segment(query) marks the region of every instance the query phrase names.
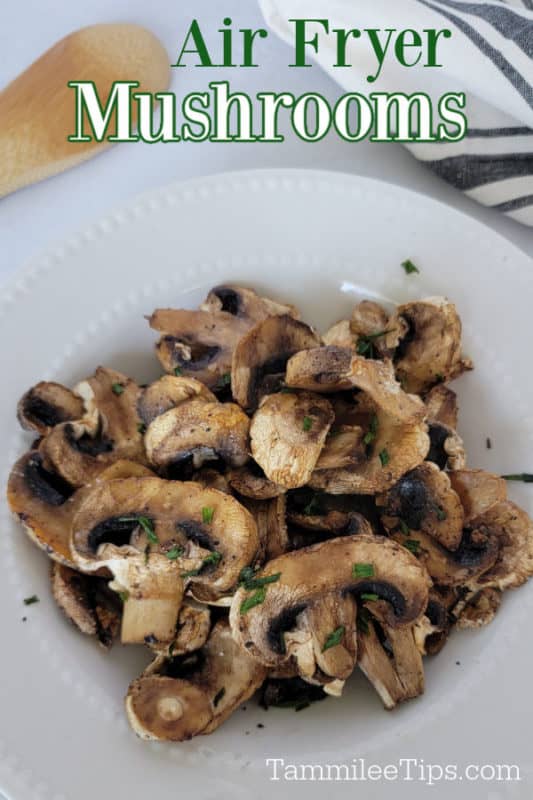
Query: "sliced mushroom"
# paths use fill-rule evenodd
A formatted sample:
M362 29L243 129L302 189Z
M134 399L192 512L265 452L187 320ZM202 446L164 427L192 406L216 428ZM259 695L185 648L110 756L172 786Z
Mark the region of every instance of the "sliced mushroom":
M252 411L257 407L262 397L271 393L282 385L287 362L295 353L318 346L320 340L316 332L303 323L287 315L268 318L259 323L246 334L236 346L232 362L231 383L234 400L244 409Z
M428 414L428 419L433 423L437 423L455 430L458 424L458 410L457 397L454 391L442 384L433 387L426 396L424 401L426 405Z
M353 673L357 659L357 643L356 622L357 603L351 595L340 596L336 593L322 595L316 602L310 604L297 616L294 628L286 633L281 633L282 645L288 657L294 660L299 675L308 682L323 686L325 692L334 696L340 696L347 678Z
M492 473L482 470L463 470L449 472L451 485L460 498L464 510L466 523L470 523L495 505L507 499L507 485L504 479Z
M70 547L70 535L72 519L87 491L85 487L77 490L67 482L45 462L41 453L37 451L30 451L15 464L11 472L8 483L7 498L11 511L19 518L32 541L47 553L54 560L68 566L75 566ZM110 480L121 477L136 477L148 476L152 474L148 469L137 463L125 461L118 461L98 475L97 481Z
M197 399L183 403L159 416L150 424L145 435L146 452L150 463L160 469L169 468L177 468L191 462L195 469L199 469L205 462L220 459L234 467L242 466L249 459L248 446L249 418L236 404L212 402Z
M148 640L144 642L156 653L166 658L170 658L194 652L203 647L207 640L211 629L211 612L209 606L198 603L190 599L186 599L180 609L174 637L170 643Z
M501 590L519 587L533 575L533 523L527 513L513 502L506 500L493 506L475 519L474 524L487 535L495 539L498 545L498 554L495 563L478 578L476 583L480 588L489 587Z
M321 338L325 346L334 346L351 349L355 351L355 339L352 333L349 320L341 320L330 328Z
M51 582L53 596L59 608L75 627L84 634L95 637L100 644L106 649L110 648L119 633L121 615L116 596L108 588L106 579L84 575L77 571L58 563L53 563L51 569Z
M485 626L492 622L501 604L502 598L502 592L495 588L488 587L475 592L471 598L461 609L456 618L456 626L461 629L468 628L477 628Z
M306 392L269 395L263 398L252 420L250 427L251 450L254 459L261 467L269 480L287 489L293 489L304 485L308 482L315 467L330 427L334 419L333 409L328 401L320 396Z
M184 741L197 735L211 733L222 724L241 703L245 701L262 685L268 671L234 642L228 624L221 621L216 624L203 649L183 659L159 659L138 679L131 684L126 699L126 713L133 730L143 739L174 741Z
M387 530L394 530L400 525L406 526L413 532L423 531L449 550L455 550L461 545L464 523L464 513L460 498L451 485L450 478L433 463L427 462L407 473L385 494L376 498L377 505L382 508L382 520Z
M294 674L292 665L290 661L287 666L279 671L271 672L261 688L260 705L266 710L272 707L277 708L292 708L298 711L307 707L312 703L326 699L328 696L320 686L310 684Z
M456 431L449 427L441 423L428 420L428 432L430 440L430 448L427 456L427 460L434 463L441 469L457 470L462 469L466 466L466 455L463 441Z
M29 431L34 431L40 435L46 435L52 428L58 424L79 419L84 413L83 401L73 392L60 384L52 382L40 382L23 395L18 405L17 415L22 428Z
M287 363L286 383L290 387L320 392L333 392L354 389L361 389L375 402L396 422L403 422L424 419L427 413L424 405L420 399L405 392L395 378L394 371L390 362L380 362L355 355L349 350L336 347L321 347L297 353Z
M231 489L226 475L213 468L204 467L192 475L192 481L198 483L205 488L209 488L216 489L227 494L232 494Z
M293 307L282 305L261 297L251 290L233 286L221 286L213 289L199 311L162 309L156 310L149 319L150 327L163 334L156 347L158 357L166 372L174 374L178 371L190 377L195 377L210 388L216 388L230 374L233 351L239 341L254 324L271 316L281 314L293 315L297 313Z
M236 469L229 470L227 475L231 488L240 495L251 499L264 500L275 498L285 493L285 488L274 483L267 478L260 466L251 460L244 467Z
M414 625L413 630L416 645L422 656L437 654L444 646L448 638L451 626L449 610L443 595L433 587L430 591L428 604L425 612L422 618Z
M425 566L434 583L444 587L457 587L472 582L489 569L496 561L498 554L498 542L496 537L479 525L475 527L468 526L464 529L460 545L456 550L449 550L441 545L432 537L421 531L405 534L400 531L395 531L392 535L395 540L403 544L411 551L416 553L420 560Z
M421 616L427 606L429 579L423 566L406 550L390 540L362 533L358 535L334 539L284 555L270 561L257 578L263 585L254 592L241 586L233 597L230 613L230 622L234 638L264 665L276 668L288 659L283 642L284 635L296 628L298 618L306 609L316 607L319 615L320 601L324 596L338 594L340 598L352 593L356 597L371 592L388 601L386 616L387 623L394 627L413 623Z
M194 378L180 377L166 375L148 386L142 392L137 403L139 416L143 423L147 426L157 417L186 401L197 398L216 403L216 396L203 384Z
M398 307L398 315L407 322L408 330L395 354L396 373L406 391L419 394L426 392L436 384L455 378L463 372L473 367L472 362L462 356L462 329L461 322L454 305L443 297L430 297L423 300L408 303Z
M358 666L373 685L387 710L391 710L399 703L418 696L424 692L424 676L422 659L415 642L413 626L397 629L392 628L368 617L365 621L364 631L360 631L358 637L358 647L359 651Z
M238 582L240 571L254 561L259 550L259 541L256 524L248 511L230 495L189 482L166 481L158 478L141 478L120 480L100 484L90 491L73 521L73 552L80 565L88 572L106 565L113 572L114 564L107 564L107 548L116 548L110 551L122 573L128 567L122 564L122 549L127 563L128 556L140 554L149 580L153 559L159 555L158 561L176 566L175 584L186 581L186 587L194 587L194 597L207 603L231 592ZM149 544L151 548L148 563L144 565L145 551ZM154 561L153 566L161 570L161 565Z
M39 448L47 462L71 485L80 487L96 478L99 473L117 460L145 461L144 449L137 408L140 389L133 381L122 374L112 370L99 367L93 377L75 386L75 393L84 399L85 414L82 419L57 425L43 440Z
M408 326L404 319L395 314L391 315L381 306L373 301L365 300L355 306L350 325L351 333L355 340L355 345L357 352L371 358L391 358L399 342L407 332Z
M243 505L250 511L256 523L261 544L259 558L261 562L268 561L281 555L289 550L289 541L286 520L286 498L284 494L269 500L256 500L249 498L242 498Z

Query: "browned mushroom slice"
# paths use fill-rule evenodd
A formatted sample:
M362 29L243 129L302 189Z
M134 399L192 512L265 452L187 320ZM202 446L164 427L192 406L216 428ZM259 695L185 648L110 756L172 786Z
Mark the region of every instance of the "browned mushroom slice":
M117 460L145 461L144 449L137 408L140 389L132 380L118 372L99 367L93 377L79 384L74 391L84 399L85 415L81 420L58 424L41 442L40 449L46 461L71 485L81 487L96 478L99 473Z
M456 626L459 628L478 628L488 625L494 618L501 604L502 598L502 592L494 588L488 587L475 592L473 595L456 614Z
M209 734L221 725L241 703L245 701L256 691L266 678L267 670L234 642L227 623L219 621L202 649L183 658L159 659L138 679L131 684L126 699L126 713L133 730L143 739L174 741L183 741L200 734Z
M41 435L45 435L56 425L62 423L79 419L84 413L83 401L73 392L60 384L52 382L40 382L23 395L18 405L17 414L19 422L25 430L34 431Z
M391 710L399 703L418 696L424 692L424 676L422 659L415 642L413 626L396 630L368 617L365 620L364 630L360 630L358 636L358 647L359 653L358 666L373 685L387 710Z
M442 384L433 387L425 397L424 401L427 407L428 419L433 423L439 424L455 430L458 424L458 410L457 397L454 391Z
M296 319L301 315L295 306L288 304L282 304L265 297L259 296L254 290L233 284L224 284L215 287L210 291L205 301L201 304L200 309L208 312L219 311L226 312L238 318L242 318L252 321L259 321L267 317L288 314Z
M322 339L325 346L339 346L337 347L352 349L355 353L355 339L352 333L349 320L341 320L330 328L323 334Z
M31 451L23 456L13 467L8 482L7 498L11 510L23 524L30 538L54 560L67 565L74 566L70 545L70 533L73 516L85 496L86 488L76 489L48 466L39 451ZM110 480L121 477L138 476L148 476L152 474L148 469L134 462L118 461L99 475L97 481Z
M433 463L427 462L402 476L386 495L382 495L376 499L377 504L382 510L382 521L388 531L396 529L401 525L406 526L413 532L423 531L449 550L456 550L460 545L462 539L464 523L464 512L459 496L451 487L450 478Z
M233 286L221 286L213 289L199 311L163 309L156 310L149 319L151 327L162 334L156 348L158 357L165 371L172 374L181 374L196 378L211 388L219 387L230 375L233 351L239 341L254 324L271 316L282 314L296 315L294 307L282 305L261 297L251 290Z
M459 316L454 305L443 297L431 297L426 299L405 304L398 307L398 315L407 322L408 330L395 354L396 374L407 391L419 394L426 392L436 384L455 378L467 369L472 369L471 361L462 357L462 328Z
M425 568L406 550L388 539L363 533L357 535L338 538L286 554L270 561L256 579L257 589L239 588L233 598L230 613L230 622L235 639L256 658L267 666L276 668L288 659L283 643L284 636L295 628L299 615L310 607L320 608L320 598L336 594L340 597L375 594L387 601L386 622L394 627L414 623L422 614L427 606L429 581Z
M286 520L286 498L284 494L269 500L257 500L245 497L241 499L242 504L248 509L254 518L257 526L260 544L259 562L268 561L288 551L289 543Z
M147 426L156 418L172 408L176 407L182 403L195 398L204 399L210 402L216 402L216 396L203 384L194 378L180 377L166 375L148 386L142 392L137 403L140 420Z
M453 488L459 496L465 512L465 522L469 523L487 511L493 506L507 499L507 488L506 481L501 477L483 470L463 470L453 471L448 474Z
M51 582L53 596L58 606L74 626L84 634L95 637L105 649L109 649L119 632L121 615L116 595L109 590L105 579L84 575L77 571L57 563L53 563L51 570Z
M507 500L492 506L475 520L474 524L489 535L496 539L498 544L498 554L495 563L477 579L477 586L482 587L490 587L502 590L519 587L533 575L533 523L527 513L513 502Z
M249 420L245 413L235 404L212 402L196 399L182 404L155 418L146 431L145 438L146 451L150 463L159 468L176 468L192 461L193 468L198 469L207 461L221 459L233 467L241 466L249 459L248 442Z
M169 658L193 652L203 647L209 635L211 627L211 612L209 606L197 603L193 600L186 599L180 609L175 634L170 644L149 640L145 642L156 654Z
M231 495L231 489L226 475L214 469L205 467L192 474L192 481L197 483L206 488L211 488Z
M456 431L441 423L428 420L428 432L430 440L430 448L427 456L427 460L434 463L441 469L457 470L462 469L466 466L466 455L463 441Z
M278 485L269 480L265 475L261 467L251 460L244 467L227 471L227 478L232 489L240 495L251 499L264 500L275 498L285 493L285 488Z
M444 646L448 638L451 626L451 620L448 606L444 597L435 588L431 588L427 607L423 616L414 626L413 630L416 644L419 651L423 656L437 654Z
M136 616L149 628L151 602L146 602L147 616L143 617L143 580L151 584L154 576L154 595L157 599L157 580L160 573L163 584L170 586L168 602L162 601L163 610L168 607L164 629L174 631L177 615L171 620L177 602L182 603L178 591L183 580L186 587L194 587L195 598L208 603L230 593L237 583L241 569L253 562L260 547L256 525L251 515L233 497L213 489L206 489L195 483L185 483L152 478L119 480L100 484L90 491L73 521L73 553L81 567L89 572L107 566L123 589L131 593L125 605L124 625ZM145 558L145 550L150 545L149 558ZM128 568L130 560L133 565L131 575ZM160 641L167 640L155 634ZM145 636L154 631L147 630Z
M446 549L433 538L421 531L403 533L399 530L392 534L393 538L419 557L420 561L424 564L434 583L444 587L456 587L472 582L489 569L495 562L498 555L498 541L496 536L484 529L481 524L474 527L466 527L463 531L461 542L458 548L454 551Z
M305 392L299 393L281 393L264 397L252 420L250 427L251 450L253 457L271 481L287 489L293 489L304 485L308 482L315 467L330 427L334 419L333 409L328 401L320 396Z
M318 335L309 326L286 315L269 318L259 323L246 334L237 345L233 356L231 378L232 393L235 400L242 408L252 411L257 407L262 397L279 388L282 384L288 359L296 353L317 346L320 342Z
M364 440L366 433L362 427L342 425L331 430L326 440L315 467L316 470L324 470L342 468L359 465L367 458L367 447Z
M355 306L350 325L351 332L354 339L357 352L369 358L391 358L400 340L406 334L408 327L404 319L395 314L391 315L381 306L373 301L365 300Z
M357 658L356 616L357 606L355 599L350 595L340 596L336 593L329 593L322 596L310 604L297 616L295 625L292 630L281 634L283 647L289 658L293 659L299 675L308 682L323 686L325 692L334 696L341 696L345 682L354 670Z
M349 535L363 532L368 533L372 533L372 529L368 521L359 513L352 511L343 511L332 509L326 511L320 514L308 514L299 512L294 509L288 512L287 516L290 522L302 529L306 529L310 531L325 532L329 533L331 538L332 536Z

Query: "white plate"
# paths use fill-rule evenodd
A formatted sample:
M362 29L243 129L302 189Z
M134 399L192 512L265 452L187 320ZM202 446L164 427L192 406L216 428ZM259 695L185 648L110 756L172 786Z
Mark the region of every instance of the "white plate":
M30 440L16 429L15 406L21 392L41 378L74 383L103 362L143 381L159 374L152 348L154 336L142 317L158 306L194 306L212 285L228 280L245 282L301 306L305 317L323 327L343 316L361 295L399 301L431 294L446 294L456 302L464 321L466 351L476 360L476 371L456 383L461 403L461 427L471 464L502 472L532 470L533 440L531 345L533 274L530 259L489 229L443 205L391 185L339 174L283 171L233 174L175 185L145 196L34 261L0 299L2 386L0 405L3 477ZM117 647L107 656L63 621L49 596L47 560L30 544L3 504L0 543L2 646L0 693L0 789L12 800L91 800L115 797L167 800L187 792L198 798L268 796L276 789L284 797L306 797L333 790L336 796L352 796L359 786L347 782L330 788L318 784L270 783L265 757L312 763L347 762L364 756L382 766L407 756L435 764L518 763L524 780L515 784L468 782L464 797L531 796L530 716L533 651L530 628L533 586L508 594L497 620L485 630L454 635L440 656L427 661L427 695L391 713L384 712L370 686L357 676L342 701L329 700L301 713L271 709L267 714L250 702L213 736L174 746L140 743L129 730L121 708L125 688L147 660L143 650ZM425 782L365 782L364 797L416 797L429 791ZM532 511L533 488L512 485L510 495ZM432 797L457 795L457 785L442 782L432 789ZM420 276L405 276L400 264L408 256L422 268ZM41 603L25 609L23 597L38 593ZM493 449L486 450L486 436L492 437Z

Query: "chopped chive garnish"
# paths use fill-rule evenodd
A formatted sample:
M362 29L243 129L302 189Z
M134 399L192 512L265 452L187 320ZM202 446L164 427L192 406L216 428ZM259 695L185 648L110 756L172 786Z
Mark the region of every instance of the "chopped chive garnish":
M254 578L259 568L257 566L256 568L249 566L242 569L239 575L239 585L243 585Z
M356 351L358 355L366 356L371 359L375 359L375 350L374 341L392 332L395 329L387 329L372 334L360 335L357 340Z
M358 631L366 635L369 634L369 622L371 617L368 611L364 606L358 609L356 622Z
M183 371L181 367L176 367L174 370L174 375L178 377L182 376L183 375Z
M274 574L261 577L252 577L246 580L242 584L246 590L251 590L261 588L267 585L272 584L278 581L281 576L281 572L279 572Z
M138 433L142 434L146 433L147 428L146 424L141 422L137 425L137 429Z
M216 694L213 700L213 706L216 708L219 703L225 695L226 691L224 687L222 687Z
M388 451L384 448L379 454L379 456L382 467L384 467L388 465L390 461L390 457Z
M117 593L122 603L126 603L129 597L129 592L127 591L122 591Z
M304 416L303 421L303 429L305 432L309 432L312 428L313 422L312 418L308 416Z
M168 559L172 561L177 560L181 556L182 556L184 552L184 548L180 546L175 546L166 552L165 554Z
M352 577L357 578L374 577L374 569L373 564L367 563L355 563L352 568Z
M223 374L220 378L218 382L218 387L223 388L229 386L231 383L231 374L232 373L228 372Z
M420 551L420 544L419 540L411 539L407 539L403 544L407 549L411 551L414 555L418 555Z
M365 601L377 601L380 599L378 595L374 593L362 593L360 596L361 599Z
M114 394L118 396L122 395L125 390L125 387L120 383L113 383L112 386L112 390Z
M408 259L401 263L401 265L407 275L417 273L421 272L415 264L414 264L412 260Z
M320 506L320 501L317 495L314 495L311 500L303 509L303 514L307 516L312 516L320 514L321 509Z
M322 653L334 647L339 645L345 633L345 626L341 625L336 629L329 634L322 648Z
M32 595L32 596L25 598L24 599L24 605L29 606L40 602L40 598L36 595Z
M147 517L141 515L138 519L139 524L145 532L150 543L154 544L158 544L159 540L157 535L154 529L153 521Z
M242 602L240 608L240 613L244 614L256 606L261 605L264 601L266 597L266 587L260 587L254 594L246 598Z
M365 435L363 439L363 443L368 446L375 440L377 434L378 426L378 417L374 414L371 419L370 424L369 431Z
M205 567L213 564L217 565L222 558L222 554L218 551L214 551L207 556L207 557L203 559L201 566L195 569L182 573L181 576L182 578L195 577L201 574Z
M202 514L202 522L209 525L212 521L214 516L215 510L213 507L203 507L201 512Z
M504 479L508 481L518 481L528 483L533 482L533 474L529 473L519 473L515 474L510 474L500 476Z
M443 521L447 519L447 514L445 510L441 507L437 506L435 510L436 516L439 521Z
M409 528L403 519L399 519L399 524L400 530L405 536L409 536L410 534L410 530Z

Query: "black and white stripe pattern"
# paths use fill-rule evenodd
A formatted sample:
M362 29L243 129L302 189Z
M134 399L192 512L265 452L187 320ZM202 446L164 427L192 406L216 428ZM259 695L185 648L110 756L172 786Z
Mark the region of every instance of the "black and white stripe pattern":
M476 108L476 128L471 125L467 136L463 141L451 144L441 143L434 145L410 145L411 151L438 175L477 201L501 211L524 224L533 225L533 129L518 123L502 124L505 119L500 110L487 104ZM490 71L495 69L505 77L509 85L509 92L515 92L525 111L533 108L533 15L524 13L523 9L533 9L533 0L499 0L491 2L480 0L416 0L443 17L450 28L454 28L469 40L487 60L486 77L480 75L480 79L490 80Z
M405 29L449 28L453 35L445 44L442 70L420 69L415 70L383 69L379 91L424 91L436 98L445 91L466 92L469 133L461 142L415 143L408 145L412 153L438 175L480 203L495 208L522 223L533 226L533 0L374 0L370 3L350 0L259 0L268 23L287 40L291 40L292 31L287 20L299 17L329 19L331 28L373 27ZM364 76L375 69L375 56L353 45L351 74L332 68L331 52L327 51L328 43L325 39L316 59L348 90L369 91Z

